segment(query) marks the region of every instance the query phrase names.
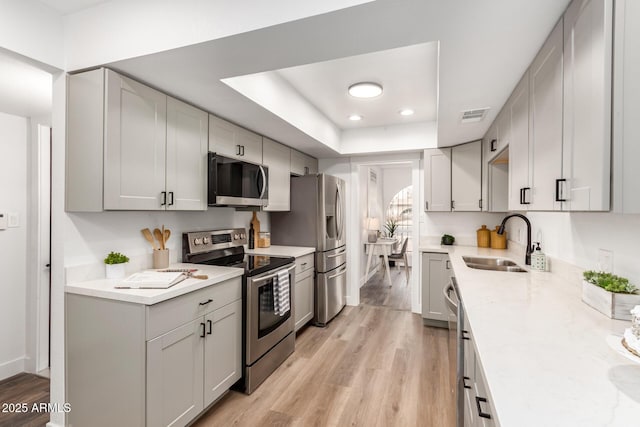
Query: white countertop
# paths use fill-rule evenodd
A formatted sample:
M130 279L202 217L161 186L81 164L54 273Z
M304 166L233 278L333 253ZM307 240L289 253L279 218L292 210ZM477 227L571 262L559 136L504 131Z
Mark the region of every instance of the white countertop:
M246 249L245 253L252 254L260 255L281 256L288 256L297 258L306 255L313 253L317 250L312 247L284 246L279 246L273 245L268 248L264 248Z
M640 365L618 353L606 343L611 334L620 336L631 322L612 320L583 303L579 284L561 278L560 274L534 271L525 273L486 271L468 268L462 259L462 255L501 257L509 258L524 267L524 260L507 251L458 246L447 246L450 257L483 370L500 425L504 427L547 426L640 426Z
M169 268L193 268L199 270L193 274L206 274L208 279L200 279L188 278L177 284L167 289L123 289L114 287L121 282L115 279L104 279L68 284L65 288L65 293L70 293L116 300L142 304L151 305L203 288L240 276L244 274L244 268L220 267L197 264L179 263L170 265Z

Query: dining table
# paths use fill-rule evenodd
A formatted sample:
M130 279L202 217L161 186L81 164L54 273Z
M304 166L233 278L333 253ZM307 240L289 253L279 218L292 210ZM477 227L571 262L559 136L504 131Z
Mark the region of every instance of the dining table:
M392 253L394 248L398 242L398 240L394 238L379 238L374 242L364 242L365 246L365 253L368 254L366 269L366 275L368 275L373 255L379 256L383 256L385 268L386 268L386 277L391 288L392 284L388 256Z

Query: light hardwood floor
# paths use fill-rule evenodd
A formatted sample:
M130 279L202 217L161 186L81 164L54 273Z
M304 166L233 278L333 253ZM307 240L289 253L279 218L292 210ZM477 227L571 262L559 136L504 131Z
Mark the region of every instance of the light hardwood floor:
M421 317L408 311L382 306L362 304L357 307L347 307L324 329L310 326L300 331L297 338L295 353L282 365L250 396L231 391L198 421L195 426L400 426L450 427L455 425L455 404L452 392L455 364L449 364L447 330L423 326Z
M390 272L393 285L390 287L387 280L385 270L381 269L372 276L360 289L360 299L361 303L367 305L382 306L394 309L403 310L411 310L411 290L407 283L404 267L399 268L391 267ZM411 275L413 269L409 268Z

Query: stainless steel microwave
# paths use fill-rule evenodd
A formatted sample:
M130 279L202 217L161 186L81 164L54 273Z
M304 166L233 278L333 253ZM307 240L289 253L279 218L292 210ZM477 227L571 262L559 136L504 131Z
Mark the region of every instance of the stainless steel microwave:
M216 153L208 152L208 206L268 206L268 167L222 156Z

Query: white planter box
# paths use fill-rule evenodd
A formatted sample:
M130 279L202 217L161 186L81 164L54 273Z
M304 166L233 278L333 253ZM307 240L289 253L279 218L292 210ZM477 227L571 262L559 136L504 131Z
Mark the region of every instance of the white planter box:
M582 293L582 300L588 305L611 318L622 320L631 320L632 318L630 311L633 307L640 304L640 295L636 294L630 294L614 293L607 291L600 287L583 280Z
M105 264L106 274L105 274L107 279L121 279L125 277L125 262L120 264Z

